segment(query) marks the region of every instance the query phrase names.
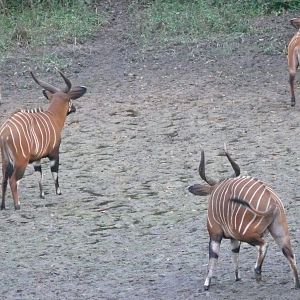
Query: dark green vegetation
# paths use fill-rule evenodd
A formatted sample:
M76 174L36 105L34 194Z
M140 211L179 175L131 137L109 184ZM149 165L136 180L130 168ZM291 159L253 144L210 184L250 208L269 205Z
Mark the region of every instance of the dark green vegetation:
M99 13L96 7L86 4L88 1L70 1L63 0L49 1L36 1L32 0L20 1L1 0L0 3L1 14L0 23L0 52L2 55L16 47L27 47L31 48L49 44L54 45L64 42L72 44L82 43L101 25L105 22L105 18L102 13Z
M136 28L142 37L145 44L149 41L156 41L162 43L184 43L195 42L204 37L210 36L214 34L248 33L252 31L251 22L255 17L262 16L266 14L279 14L289 9L292 10L300 7L300 0L284 1L267 1L261 0L249 1L222 0L224 1L212 0L196 0L192 1L172 0L157 0L155 1L135 1L131 7L136 17ZM141 5L143 8L142 13L136 13L140 11Z
M273 0L266 1L262 0L248 1L225 0L221 1L215 0L196 0L192 1L174 0L163 0L147 1L134 1L129 5L134 21L134 27L146 44L150 39L165 43L174 42L184 43L196 41L200 38L214 33L251 32L251 18L269 13L280 13L285 10L299 8L300 0L277 1ZM1 0L0 5L1 16L0 21L0 49L2 53L17 45L36 46L56 43L64 41L70 43L81 43L101 25L105 22L105 18L96 7L104 1L87 0L25 0L21 1L15 0Z
M128 38L133 37L135 41L139 41L145 47L154 43L158 45L179 44L184 44L196 42L204 38L213 38L221 34L225 35L234 34L250 34L256 30L252 25L255 18L268 14L279 14L287 10L292 10L300 7L300 0L280 1L271 0L267 1L259 0L247 1L225 0L221 1L215 0L134 0L128 2L128 9L131 16L132 26L128 33ZM21 1L13 0L0 0L0 54L3 61L9 52L15 49L23 49L30 51L38 49L42 46L61 46L65 44L76 45L83 43L100 27L107 22L109 15L104 8L110 6L111 1L91 0L25 0ZM71 58L60 58L57 51L43 51L42 57L38 55L41 63L49 69L58 64L63 68L71 64Z

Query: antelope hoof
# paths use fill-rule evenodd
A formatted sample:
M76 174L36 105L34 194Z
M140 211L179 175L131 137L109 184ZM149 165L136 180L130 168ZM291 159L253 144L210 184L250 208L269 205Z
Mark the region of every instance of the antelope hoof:
M256 282L261 282L262 281L262 277L261 274L256 274L255 278L256 280Z
M261 268L258 267L254 269L255 275L261 275Z
M291 106L294 107L295 105L295 98L292 97L291 102Z
M261 272L262 272L260 268L255 268L254 270L255 274L255 278L257 282L258 282L262 281L262 277Z
M15 210L20 210L20 204L16 205L15 206Z
M209 286L204 285L206 286L204 286L204 291L208 291L209 290Z
M261 282L262 281L262 277L261 273L255 273L255 276L256 282Z
M1 210L5 210L5 205L1 205Z

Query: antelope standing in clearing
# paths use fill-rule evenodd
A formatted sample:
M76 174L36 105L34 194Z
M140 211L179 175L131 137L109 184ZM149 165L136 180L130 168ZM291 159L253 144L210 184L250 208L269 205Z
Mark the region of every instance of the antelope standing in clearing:
M300 288L300 284L295 259L292 248L283 204L274 190L263 182L255 178L251 177L240 176L240 168L232 159L225 148L225 153L235 172L235 176L217 182L206 177L205 172L205 166L204 151L201 152L201 159L199 169L200 176L207 184L196 184L189 187L189 191L194 194L202 196L210 194L208 205L207 220L207 228L210 236L209 247L209 258L208 273L204 285L205 290L209 289L214 268L218 258L222 238L229 238L231 241L233 260L235 267L235 277L236 281L240 280L238 267L240 246L241 242L246 242L258 248L258 255L255 267L255 274L258 282L261 278L262 265L267 251L267 244L263 238L270 232L272 236L280 248L287 259L293 274L295 288Z
M291 97L291 106L295 106L295 79L297 70L299 66L300 58L300 29L299 31L300 25L300 18L294 18L290 20L291 25L295 27L298 30L289 43L288 48L288 62L289 78Z
M2 171L3 175L2 184L2 198L1 209L5 209L5 197L8 180L12 193L15 209L20 209L20 204L18 192L18 185L19 181L23 176L28 163L33 163L35 171L40 173L39 185L40 191L40 197L44 199L44 194L42 182L41 158L49 157L52 175L55 183L56 194L61 194L58 180L59 158L59 149L61 141L61 134L64 124L67 115L76 111L76 107L72 104L72 100L79 98L86 92L86 88L81 86L72 87L70 80L65 77L63 73L59 72L65 83L66 87L62 90L55 87L47 83L37 79L31 71L31 75L35 82L43 88L43 93L50 103L46 111L40 109L26 110L19 111L11 115L0 128L0 144L2 159Z

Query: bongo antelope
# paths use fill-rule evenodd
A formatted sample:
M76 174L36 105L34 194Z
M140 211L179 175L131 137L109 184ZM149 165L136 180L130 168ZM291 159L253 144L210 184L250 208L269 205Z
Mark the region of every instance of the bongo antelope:
M300 284L295 259L291 245L284 207L280 199L273 189L263 182L255 178L246 176L240 176L240 168L231 158L225 148L225 153L235 172L234 176L217 182L207 178L205 174L205 164L204 151L201 152L201 159L199 169L200 177L208 184L195 184L189 187L189 191L194 194L201 196L211 194L208 202L207 223L207 227L210 238L209 245L209 258L208 273L204 285L205 290L209 289L214 268L218 259L221 241L224 237L231 240L233 260L235 267L235 277L236 281L240 280L238 267L240 246L241 242L246 242L258 248L258 255L255 267L255 273L257 281L261 279L262 265L266 254L267 244L263 238L270 233L280 248L287 259L294 278L295 288L300 288Z
M289 43L288 48L288 64L289 78L291 97L291 106L295 106L295 79L297 70L299 66L300 56L300 25L300 18L294 18L290 20L291 25L295 27L298 30Z
M58 180L59 158L59 149L61 141L61 134L67 114L77 111L71 101L79 98L86 92L86 88L81 86L72 87L70 80L65 77L63 73L59 72L67 87L61 90L47 83L37 79L31 71L31 75L35 82L43 88L45 97L49 99L50 103L48 107L45 111L41 109L25 110L21 110L11 115L0 128L0 146L2 158L2 171L3 175L2 184L2 198L1 209L5 209L5 197L8 180L11 188L15 209L20 209L20 204L18 192L18 185L19 181L23 176L26 168L29 163L33 163L35 171L40 173L39 185L40 191L40 197L43 198L44 194L42 183L42 179L41 158L49 157L52 175L55 183L56 194L61 194Z

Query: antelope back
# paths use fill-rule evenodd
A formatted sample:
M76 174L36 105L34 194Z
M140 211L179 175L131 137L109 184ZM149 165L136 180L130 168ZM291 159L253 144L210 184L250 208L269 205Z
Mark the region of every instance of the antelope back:
M48 114L40 109L29 111L19 111L11 115L2 126L0 129L0 135L7 145L7 146L11 153L11 158L20 165L26 164L42 157L46 156L47 153L56 146L60 139L60 131L57 131L55 124L52 123L51 118Z
M238 177L224 180L215 186L211 194L208 205L208 228L209 232L214 231L214 226L221 226L227 237L231 237L241 241L248 241L249 237L249 232L259 232L260 234L264 232L270 224L273 218L271 213L269 217L257 215L246 207L236 202L232 201L232 199L241 199L245 201L258 211L265 212L273 209L277 207L283 211L283 206L279 198L273 190L260 180L250 177Z

